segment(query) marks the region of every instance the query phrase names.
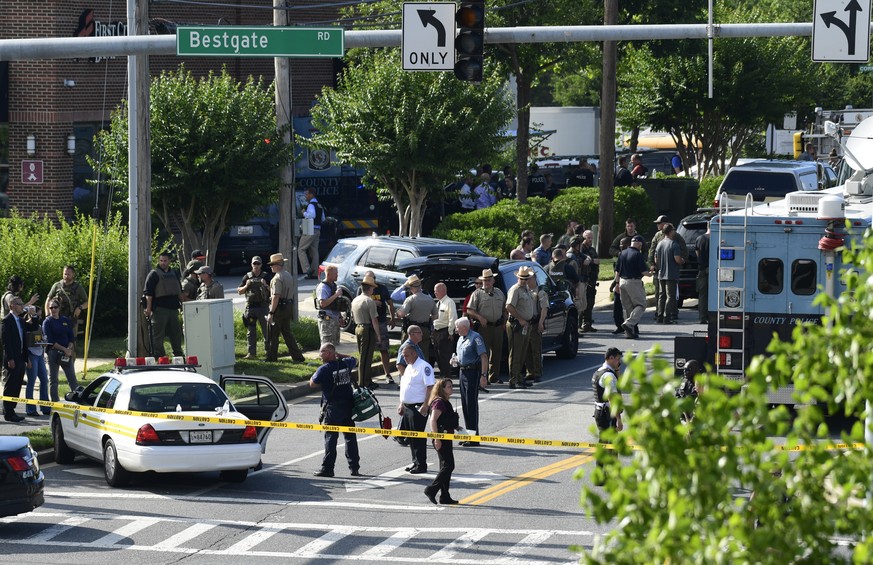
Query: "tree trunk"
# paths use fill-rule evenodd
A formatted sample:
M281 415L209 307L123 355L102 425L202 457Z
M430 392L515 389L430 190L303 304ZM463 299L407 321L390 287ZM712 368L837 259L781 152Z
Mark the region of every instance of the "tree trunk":
M614 231L614 182L616 103L616 71L617 45L615 41L605 41L603 45L601 112L600 151L600 204L598 220L600 226L596 247L600 256L607 257ZM604 25L615 25L617 21L618 0L604 0Z
M517 100L517 135L516 139L517 199L519 203L526 203L528 187L528 167L529 145L531 88L529 81L523 69L519 68L516 76Z

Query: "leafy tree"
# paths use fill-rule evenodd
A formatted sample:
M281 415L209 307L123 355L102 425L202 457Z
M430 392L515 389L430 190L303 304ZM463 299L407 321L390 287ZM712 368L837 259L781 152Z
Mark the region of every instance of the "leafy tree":
M420 235L423 209L429 194L454 180L458 171L469 168L471 161L485 162L496 155L505 140L501 133L510 119L510 103L500 80L492 77L480 86L463 85L448 73L405 72L401 70L399 54L393 48L365 55L345 69L336 89L325 88L312 110L313 125L317 131L309 141L298 137L298 142L311 146L333 148L341 160L366 170L365 185L386 189L397 207L400 224L400 235Z
M276 128L273 94L262 83L251 78L242 86L225 71L196 80L183 66L177 72L165 72L151 83L151 118L150 122L153 212L169 233L182 233L183 247L205 249L213 257L219 239L228 226L246 220L254 214L259 206L275 200L279 185L276 169L291 159L291 148L283 143L281 133ZM111 129L98 133L97 140L105 158L94 165L107 175L124 198L127 194L127 106L123 105L112 114Z
M820 324L797 326L790 342L772 341L768 357L757 357L749 368L747 386L737 394L728 394L724 388L737 388L713 375L698 378L705 388L698 402L674 397L677 380L655 355L633 359L620 385L633 391L625 408L625 431L612 436L620 458L606 459L594 478L605 480L604 490L586 485L582 501L599 522L621 524L583 553L585 563L628 563L642 561L656 563L814 563L869 562L873 556L873 514L859 502L869 490L873 459L870 445L860 449L832 449L835 440L847 444L864 441L864 421L873 400L873 354L869 346L873 332L873 234L867 233L863 245L844 252L846 289L837 300L822 293L816 300L829 312ZM797 403L805 405L792 419L784 407L768 408L767 390L793 381ZM835 437L823 410L860 418L849 430ZM679 423L678 413L693 411L695 416L689 425ZM848 540L850 556L837 550L835 539ZM771 437L785 434L785 449L778 449Z

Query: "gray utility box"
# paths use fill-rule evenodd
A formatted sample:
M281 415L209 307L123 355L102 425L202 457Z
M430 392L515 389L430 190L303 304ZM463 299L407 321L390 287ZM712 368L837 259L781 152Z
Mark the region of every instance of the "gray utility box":
M196 356L201 366L198 372L218 382L220 375L234 373L235 359L234 326L232 300L227 298L189 301L183 303L183 313L186 354Z

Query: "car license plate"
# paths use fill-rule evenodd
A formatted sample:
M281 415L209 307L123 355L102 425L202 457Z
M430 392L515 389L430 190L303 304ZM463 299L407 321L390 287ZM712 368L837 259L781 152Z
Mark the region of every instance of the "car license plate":
M253 226L238 226L238 235L251 235L255 232Z
M193 431L189 432L189 443L193 444L196 443L213 443L213 432L210 430L206 430L204 431Z

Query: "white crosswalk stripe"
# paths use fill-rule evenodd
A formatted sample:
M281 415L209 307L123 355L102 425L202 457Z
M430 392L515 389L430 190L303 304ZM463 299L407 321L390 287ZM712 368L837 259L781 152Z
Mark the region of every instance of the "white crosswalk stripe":
M15 517L0 519L3 524L17 523L19 535L0 529L0 544L7 547L32 545L42 547L95 549L215 556L237 556L247 560L271 557L282 559L303 559L315 561L347 561L404 563L412 561L457 565L515 565L519 563L550 565L577 562L570 550L545 553L542 546L549 539L551 547L590 543L593 532L581 531L446 527L419 528L380 526L360 526L290 522L254 522L214 519L194 524L184 517L157 518L151 515L53 512L41 509L29 515L32 519L24 524ZM513 540L519 540L501 554L493 552L495 547L506 548ZM20 535L20 528L35 530L31 535ZM79 526L84 534L78 539L76 530ZM227 540L224 548L216 539Z

